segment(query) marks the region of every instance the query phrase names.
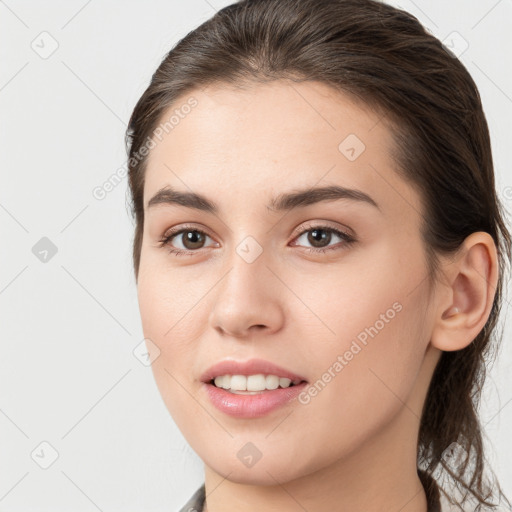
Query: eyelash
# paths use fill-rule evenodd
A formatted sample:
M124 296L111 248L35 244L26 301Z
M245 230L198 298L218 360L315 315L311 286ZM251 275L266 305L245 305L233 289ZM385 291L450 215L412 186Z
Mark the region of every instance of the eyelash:
M345 247L350 245L356 241L356 239L347 233L331 227L322 225L312 225L300 232L295 238L298 238L309 231L320 230L333 233L341 238L344 242ZM209 235L204 231L192 226L189 227L185 226L162 237L159 241L159 247L162 248L169 245L173 238L185 232L196 232L209 237ZM340 246L328 246L324 248L315 248L301 247L309 253L323 254L330 250L340 249ZM168 251L175 256L191 256L200 251L202 249L194 250L184 250L172 248Z

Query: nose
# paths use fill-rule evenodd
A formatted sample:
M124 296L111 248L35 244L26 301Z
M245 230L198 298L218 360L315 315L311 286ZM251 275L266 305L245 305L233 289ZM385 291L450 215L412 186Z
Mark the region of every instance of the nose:
M250 264L236 253L234 253L229 271L222 281L215 289L216 293L213 299L214 306L209 317L210 325L223 336L231 336L239 338L248 338L257 334L269 334L274 333L281 329L284 322L284 311L281 294L279 288L279 281L268 268L264 253Z

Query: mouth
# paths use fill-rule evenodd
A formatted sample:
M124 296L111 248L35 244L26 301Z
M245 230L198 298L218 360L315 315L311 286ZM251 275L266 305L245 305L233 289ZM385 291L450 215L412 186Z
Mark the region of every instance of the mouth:
M231 375L227 374L217 376L206 383L234 394L249 395L259 394L279 389L288 389L306 383L306 381L298 378L293 380L287 377L283 377L273 374Z
M283 407L291 407L300 402L296 400L308 385L306 379L300 375L268 360L260 359L252 359L244 361L237 361L230 358L226 358L210 367L200 376L200 380L203 384L203 390L210 403L223 413L232 417L240 419L249 419L260 418Z

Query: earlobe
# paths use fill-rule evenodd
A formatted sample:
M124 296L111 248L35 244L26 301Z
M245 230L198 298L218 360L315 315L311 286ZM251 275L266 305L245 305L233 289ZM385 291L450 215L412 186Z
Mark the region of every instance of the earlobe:
M453 351L465 348L476 338L487 322L492 306L497 285L498 273L497 251L492 237L487 232L475 232L466 238L455 261L451 260L449 266L445 271L448 284L444 285L436 298L439 302L431 340L432 345L443 351Z

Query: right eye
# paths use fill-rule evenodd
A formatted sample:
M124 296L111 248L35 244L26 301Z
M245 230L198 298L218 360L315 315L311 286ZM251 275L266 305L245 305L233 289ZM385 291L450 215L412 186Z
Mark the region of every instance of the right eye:
M160 247L170 246L169 253L176 255L191 255L199 249L203 248L206 239L211 237L203 231L194 227L181 227L181 229L175 229L169 232L166 232L160 240ZM174 239L180 242L181 246L176 247L173 243Z

